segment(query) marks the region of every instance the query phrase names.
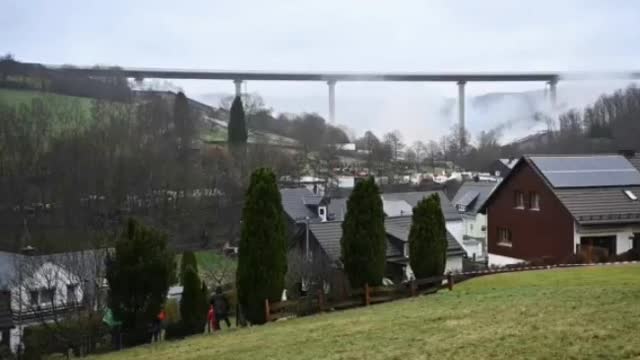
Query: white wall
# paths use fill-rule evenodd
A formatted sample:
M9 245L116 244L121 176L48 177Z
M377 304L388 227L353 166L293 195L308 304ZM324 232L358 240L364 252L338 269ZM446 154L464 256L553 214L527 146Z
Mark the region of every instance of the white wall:
M586 229L578 224L574 223L574 253L580 243L580 238L583 236L616 236L616 250L618 255L631 249L633 244L632 240L635 233L640 233L640 227L631 225L627 226L617 227L603 228L595 230L593 229Z
M489 266L501 266L515 264L519 263L524 262L524 260L495 254L488 253L488 260Z
M463 267L462 262L462 256L448 256L446 260L445 271L445 273L452 272L462 272Z
M78 278L59 266L47 262L41 266L29 277L25 277L22 281L22 291L20 291L20 286L15 286L12 290L12 308L14 312L18 312L22 307L22 311L30 310L30 291L48 288L55 288L56 292L54 298L55 305L60 306L68 303L67 294L67 285L75 284L76 288L75 292L76 302L82 302L82 285Z
M20 265L24 269L33 269L31 276L25 276L22 280L22 287L19 282L14 285L11 290L11 306L14 313L14 319L19 320L19 315L20 311L25 312L36 311L36 306L30 306L30 290L40 290L44 288L55 288L54 305L59 308L69 303L67 296L67 285L73 284L76 285L75 294L75 302L78 303L82 302L83 296L82 285L78 278L61 267L49 262L37 266L28 264ZM15 353L20 342L21 334L23 327L41 324L38 321L22 324L17 323L15 328L11 330L11 340L10 347ZM50 304L43 303L41 298L40 308L45 310L53 306Z
M464 229L464 235L475 238L486 238L486 231L487 222L486 215L482 214L477 214L475 215L463 215ZM482 231L483 227L485 230Z
M455 221L446 221L445 227L458 242L462 247L462 243L464 232L464 224L462 220L459 220Z

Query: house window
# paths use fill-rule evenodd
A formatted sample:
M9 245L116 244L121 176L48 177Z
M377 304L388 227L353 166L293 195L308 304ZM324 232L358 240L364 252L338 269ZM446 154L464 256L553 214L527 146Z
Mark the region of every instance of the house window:
M43 303L53 303L55 295L55 288L51 288L47 289L42 289L40 293L40 302Z
M409 256L409 243L407 242L408 243L404 243L404 256L408 258Z
M514 197L514 207L517 209L524 209L524 193L520 191L516 191Z
M540 201L539 194L535 193L536 192L531 192L529 195L530 200L529 204L529 208L532 210L540 210Z
M37 290L31 290L29 293L29 304L32 306L37 306L39 303L39 291Z
M77 285L75 284L71 284L67 285L67 291L66 298L68 303L75 303L76 301L76 293Z
M511 232L509 229L503 228L498 228L498 245L503 246L511 247L512 245L512 239Z
M472 232L474 228L474 227L473 223L470 223L469 226L470 231Z

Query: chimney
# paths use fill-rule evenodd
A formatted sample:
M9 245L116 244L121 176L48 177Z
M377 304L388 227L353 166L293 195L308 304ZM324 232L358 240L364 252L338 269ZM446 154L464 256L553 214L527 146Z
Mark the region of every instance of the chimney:
M627 158L631 158L635 157L636 153L636 151L632 149L620 149L619 151L618 149L618 154L623 156Z
M327 207L325 206L319 206L318 209L318 215L321 220L321 222L326 222L327 220Z

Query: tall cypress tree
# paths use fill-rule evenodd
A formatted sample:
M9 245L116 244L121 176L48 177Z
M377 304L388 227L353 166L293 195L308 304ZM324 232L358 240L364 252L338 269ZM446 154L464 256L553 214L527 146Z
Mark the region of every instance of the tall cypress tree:
M241 97L237 96L234 100L230 109L230 117L228 125L228 143L231 145L242 145L247 143L248 136L245 119L245 115L242 102Z
M188 265L182 277L183 279L183 291L180 303L180 312L183 325L186 332L190 334L195 334L203 331L207 316L206 310L203 307L203 302L204 296L201 285L201 281L196 270L190 265Z
M179 273L180 279L180 283L184 285L183 279L187 268L191 267L198 272L197 260L193 251L184 251L181 258Z
M379 285L384 275L386 260L386 235L384 225L384 212L379 190L372 177L357 184L351 194L347 203L347 213L342 226L343 233L341 240L342 261L352 287L360 287L365 284L374 285Z
M441 209L439 196L434 194L429 197L421 200L413 210L412 223L409 235L409 255L411 268L417 278L422 278L442 275L444 271L446 263L446 254L447 246L445 220Z
M269 169L261 168L252 173L249 187L246 194L242 218L242 223L237 272L237 284L238 300L247 319L251 322L257 324L264 323L264 299L275 301L280 299L283 288L287 267L286 250L286 227L284 219L280 193L278 189L275 174Z

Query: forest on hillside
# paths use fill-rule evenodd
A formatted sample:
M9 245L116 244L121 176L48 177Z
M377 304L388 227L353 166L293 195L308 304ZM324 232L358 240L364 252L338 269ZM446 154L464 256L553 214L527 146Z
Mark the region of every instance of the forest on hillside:
M28 243L45 252L98 246L112 234L124 218L133 216L167 232L175 248L193 248L221 246L221 242L236 240L246 180L252 169L265 166L274 168L279 174L295 175L304 170L305 163L300 152L260 143L248 145L246 159L240 162L231 155L224 144L208 144L202 141L202 133L207 131L203 117L209 114L180 93L155 92L133 93L122 79L78 79L61 76L68 86L66 92L51 86L58 75L40 72L37 66L22 66L10 58L0 62L11 66L0 66L1 83L0 90L0 250L16 250ZM342 131L325 123L324 119L314 114L302 114L274 120L286 124L286 134L299 139L305 152L319 150L328 142L348 139ZM212 109L224 115L225 109ZM94 94L96 88L106 91ZM72 84L86 84L76 88Z

